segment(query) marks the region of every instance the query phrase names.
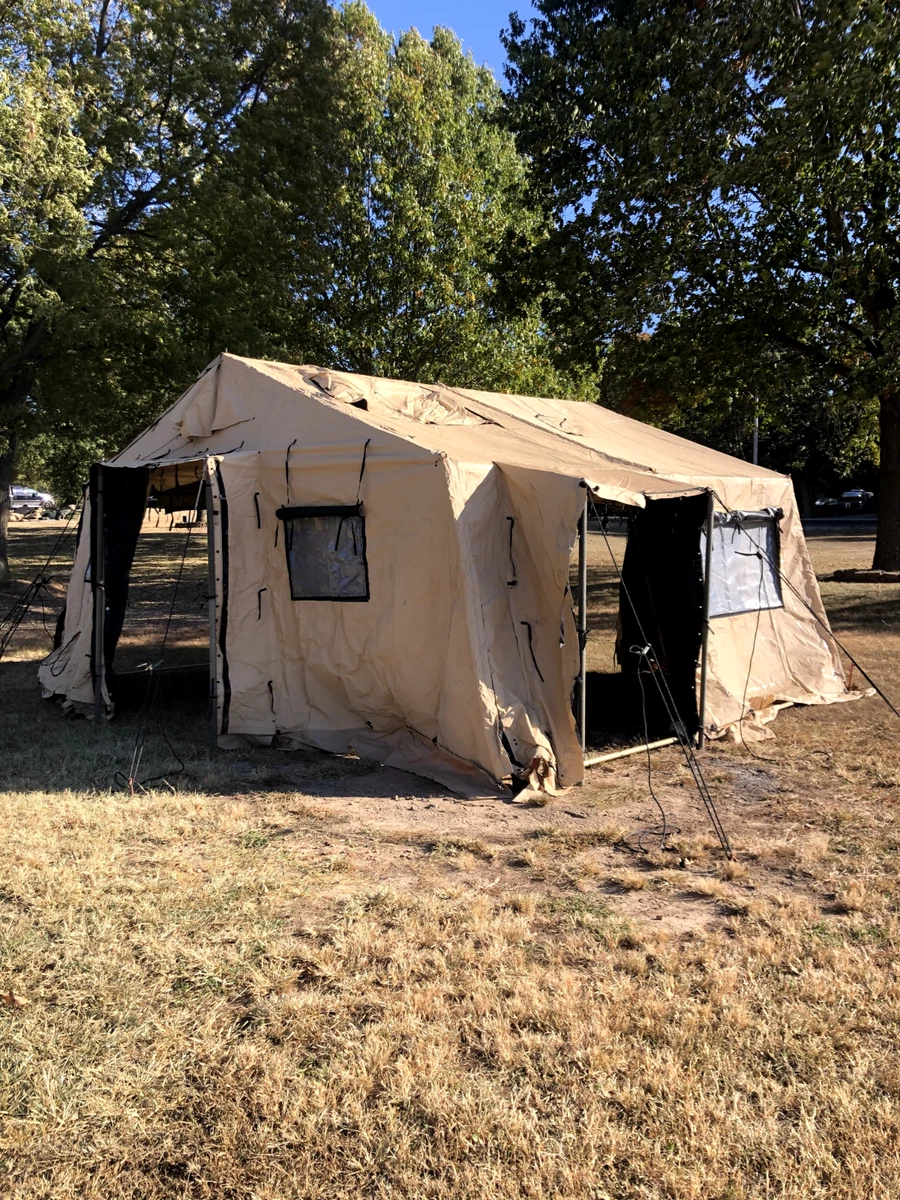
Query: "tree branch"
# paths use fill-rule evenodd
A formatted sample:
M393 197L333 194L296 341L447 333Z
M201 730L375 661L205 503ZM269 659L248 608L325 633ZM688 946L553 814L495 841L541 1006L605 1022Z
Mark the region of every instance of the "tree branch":
M140 215L158 199L165 186L161 179L152 188L139 190L103 227L87 252L87 259L92 260L96 254L120 234L125 232L136 217Z
M27 359L48 338L50 330L46 318L41 318L37 321L33 322L25 338L17 350L0 362L0 377L10 374Z

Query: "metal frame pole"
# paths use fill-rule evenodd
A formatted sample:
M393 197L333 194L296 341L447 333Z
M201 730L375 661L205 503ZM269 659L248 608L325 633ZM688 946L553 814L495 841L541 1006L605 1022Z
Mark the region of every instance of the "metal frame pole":
M92 514L96 533L92 544L91 577L93 588L93 611L94 721L98 728L102 717L103 703L103 684L105 672L105 627L106 605L105 576L104 499L104 476L102 464L97 469L95 494L93 500L97 510Z
M591 756L585 759L585 767L588 768L603 763L675 744L678 742L678 738L673 736L610 752Z
M584 505L579 522L579 557L578 561L579 579L578 631L579 653L579 669L577 695L577 713L579 741L583 751L586 745L586 672L587 656L586 652L587 632L587 543L588 495L586 491Z
M709 618L711 579L712 547L714 526L714 494L711 489L708 494L708 500L706 524L706 536L702 617L702 629L700 675L700 690L698 708L699 721L697 739L698 748L703 748L705 741L706 698L707 690Z
M205 487L208 561L208 610L209 632L209 746L211 754L218 749L218 691L217 684L218 666L216 636L216 601L217 594L215 532L212 483L208 477Z

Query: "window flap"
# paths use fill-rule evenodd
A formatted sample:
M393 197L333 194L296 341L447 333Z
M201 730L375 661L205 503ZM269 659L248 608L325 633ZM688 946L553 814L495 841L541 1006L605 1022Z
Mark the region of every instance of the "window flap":
M352 505L293 506L280 508L276 513L285 525L284 543L290 582L292 600L368 601L369 597L365 525L362 503Z
M783 608L780 574L779 518L784 514L781 509L768 509L755 512L714 513L714 520L709 591L709 618ZM701 534L701 556L705 567L706 529Z
M299 506L279 508L276 512L276 518L286 521L301 518L309 518L334 516L343 517L360 515L362 511L362 503L346 506L333 505L329 506Z

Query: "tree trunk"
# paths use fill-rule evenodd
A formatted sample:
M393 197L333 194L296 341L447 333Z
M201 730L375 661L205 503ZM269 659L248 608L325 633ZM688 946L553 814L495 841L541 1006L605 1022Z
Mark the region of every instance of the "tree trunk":
M10 489L13 479L15 456L15 439L11 438L7 452L0 454L0 585L7 583L10 577L8 558L8 527L10 515Z
M32 374L31 370L27 368L5 384L0 394L0 444L7 448L0 452L0 584L6 584L10 578L8 555L8 529L11 505L10 488L13 481L21 425L25 415L25 402L29 393Z
M893 390L880 398L880 458L878 527L873 569L893 571L900 571L900 392Z
M793 473L793 479L796 499L801 517L815 517L815 511L812 493L813 489L810 484L806 469Z

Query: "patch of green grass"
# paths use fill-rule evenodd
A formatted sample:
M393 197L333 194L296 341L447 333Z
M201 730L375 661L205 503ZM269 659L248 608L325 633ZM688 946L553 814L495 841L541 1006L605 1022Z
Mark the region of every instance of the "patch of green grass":
M240 844L246 849L264 849L270 844L271 840L270 836L260 830L253 829L246 832L240 837Z
M834 921L832 922L818 922L808 927L807 931L809 935L821 944L836 947L851 945L862 945L883 946L888 945L891 939L887 931L882 926L869 923L853 925L845 922Z
M605 900L599 897L578 894L558 896L552 895L544 897L541 906L546 912L568 916L583 917L588 916L605 919L611 916L609 905Z

